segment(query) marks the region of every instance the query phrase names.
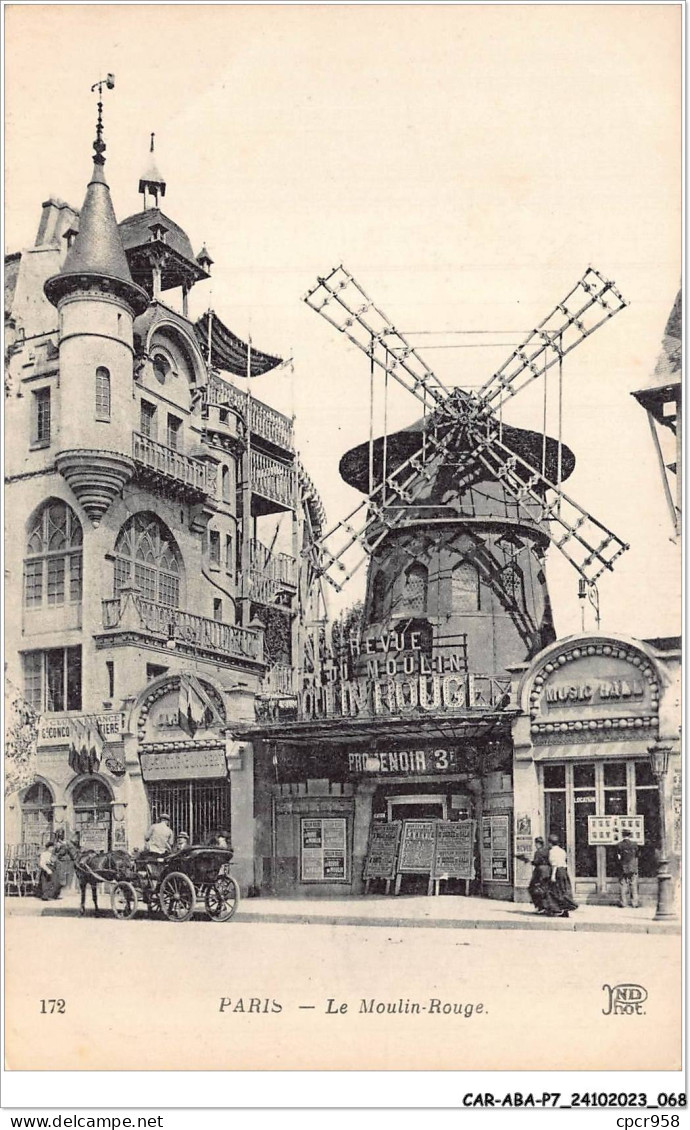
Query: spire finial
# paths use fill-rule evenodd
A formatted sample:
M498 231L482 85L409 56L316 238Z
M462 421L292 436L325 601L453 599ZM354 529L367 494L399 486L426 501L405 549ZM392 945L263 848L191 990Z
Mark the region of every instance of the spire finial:
M97 113L96 138L93 144L95 155L93 159L96 165L104 165L105 161L104 153L106 148L106 144L103 140L103 121L102 112L103 108L102 97L103 86L105 85L107 89L114 89L114 74L108 73L105 79L100 80L91 87L91 93L98 89L99 100L97 104Z

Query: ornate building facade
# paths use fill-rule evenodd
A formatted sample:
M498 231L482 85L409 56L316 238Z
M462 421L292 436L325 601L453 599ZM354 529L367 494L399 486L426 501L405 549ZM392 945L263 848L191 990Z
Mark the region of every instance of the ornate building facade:
M196 256L186 232L158 207L167 187L153 156L139 184L143 210L117 223L105 174L105 152L100 110L92 172L80 211L54 199L44 203L34 245L6 259L7 376L6 381L6 644L9 678L38 716L37 776L31 785L9 797L5 839L38 845L60 829L79 830L83 848L141 848L148 823L163 810L198 843L219 829L231 834L237 874L245 889L254 883L254 768L251 742L234 740L234 724L252 722L256 711L294 702L293 670L306 664L311 579L301 566L303 539L316 536L323 516L320 500L295 451L293 421L234 384L229 374L251 378L281 364L238 340L211 311L195 323L189 316L188 292L209 277L212 261L205 247Z

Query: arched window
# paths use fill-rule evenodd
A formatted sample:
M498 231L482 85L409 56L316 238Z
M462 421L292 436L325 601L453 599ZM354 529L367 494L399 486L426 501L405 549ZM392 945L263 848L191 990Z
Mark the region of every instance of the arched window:
M82 598L82 526L68 504L53 498L43 505L33 516L28 527L24 566L24 603L27 608L37 609L43 606L59 606L68 603L79 603Z
M452 572L452 612L475 612L479 610L479 576L476 568L471 562L463 561L455 566Z
M111 387L110 374L108 369L104 367L99 367L96 371L96 419L102 421L110 421L111 415Z
M109 851L111 846L111 795L103 782L96 779L83 782L75 789L73 799L76 831L80 834L80 846L84 849L100 851Z
M22 801L22 842L29 844L38 844L42 846L51 838L53 831L53 797L49 788L42 782L37 782L27 790Z
M115 566L114 585L116 597L124 586L135 585L146 599L174 608L179 607L181 569L179 552L171 534L155 515L143 513L136 515L127 522L118 536L115 548Z
M386 592L386 583L384 575L381 571L375 577L372 585L371 608L371 620L378 623L384 619L384 608Z
M405 572L404 604L406 612L417 613L425 613L427 609L428 585L428 569L420 563L415 562Z
M226 502L230 502L230 475L229 468L223 464L221 477L222 481L222 501Z

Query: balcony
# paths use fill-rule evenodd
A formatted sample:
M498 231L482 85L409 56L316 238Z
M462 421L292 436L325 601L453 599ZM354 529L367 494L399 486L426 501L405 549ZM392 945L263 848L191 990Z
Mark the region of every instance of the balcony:
M199 499L208 496L215 496L217 487L217 469L164 445L136 431L133 435L133 458L142 477L148 477L183 497Z
M250 475L252 496L252 514L272 513L283 510L295 510L297 490L296 492L297 477L295 469L252 449Z
M207 390L207 400L210 405L228 405L242 414L243 418L247 419L251 434L285 451L294 452L294 431L292 419L241 391L232 384L211 373Z
M250 544L250 596L253 601L269 605L275 604L278 597L287 591L290 595L296 591L298 580L297 561L291 556L284 553L272 554L266 546L255 540Z
M240 660L263 664L263 634L261 630L233 625L176 609L146 599L136 592L131 590L115 598L102 601L103 623L105 631L129 632L143 635L168 647L175 643L175 648L188 654L199 655L221 661Z
M282 664L274 664L266 673L261 685L261 694L273 697L293 697L296 693L294 671L290 665Z

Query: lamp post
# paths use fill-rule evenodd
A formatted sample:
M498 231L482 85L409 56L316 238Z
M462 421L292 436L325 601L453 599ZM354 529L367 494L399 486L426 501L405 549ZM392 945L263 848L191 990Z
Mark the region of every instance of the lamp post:
M657 906L655 920L675 918L672 878L669 867L666 827L666 808L665 785L668 768L671 746L656 743L649 747L651 770L657 782L659 794L660 843L659 848L660 853L657 872L658 884Z

